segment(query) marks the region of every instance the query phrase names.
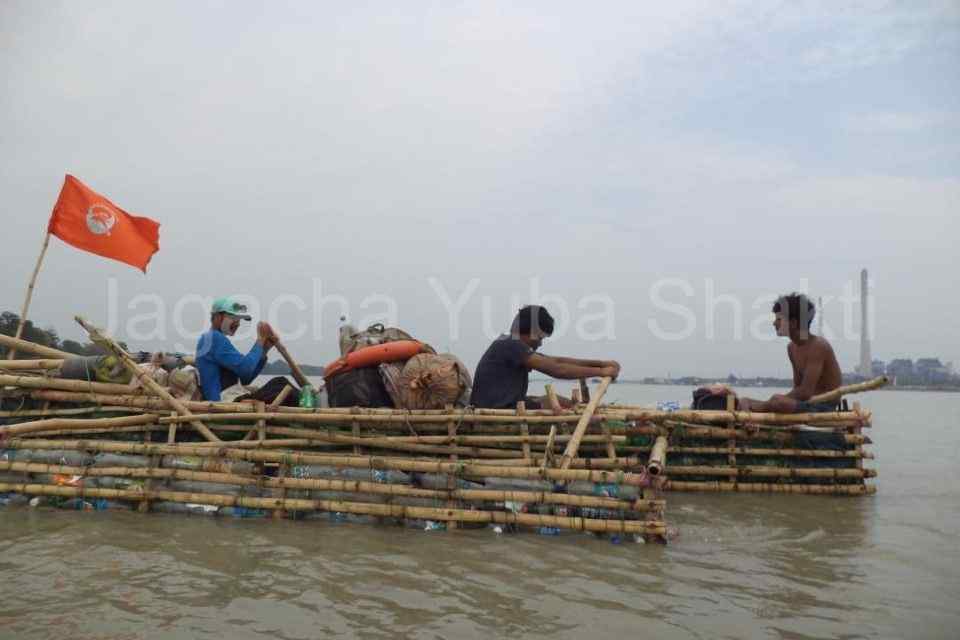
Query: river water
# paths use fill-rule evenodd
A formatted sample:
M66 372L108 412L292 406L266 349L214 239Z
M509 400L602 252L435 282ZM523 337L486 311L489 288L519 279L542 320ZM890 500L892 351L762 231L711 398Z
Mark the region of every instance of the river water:
M681 532L669 546L611 542L579 534L545 537L532 534L496 535L491 529L450 533L317 521L293 522L100 512L15 509L0 510L0 638L319 638L328 636L454 638L528 637L787 638L957 638L960 629L960 393L874 392L862 400L873 411L878 495L865 498L776 495L668 494L667 520ZM614 401L689 400L689 388L617 384L608 393Z

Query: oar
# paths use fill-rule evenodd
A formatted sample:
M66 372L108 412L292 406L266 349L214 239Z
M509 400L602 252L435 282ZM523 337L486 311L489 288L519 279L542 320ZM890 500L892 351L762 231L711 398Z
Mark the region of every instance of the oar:
M286 348L281 342L278 341L274 344L277 350L287 363L295 380L301 388L309 384L311 384L299 366L294 360Z

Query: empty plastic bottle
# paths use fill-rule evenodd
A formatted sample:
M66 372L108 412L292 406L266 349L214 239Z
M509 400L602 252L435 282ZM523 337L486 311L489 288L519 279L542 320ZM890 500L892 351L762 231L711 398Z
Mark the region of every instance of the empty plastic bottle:
M299 400L299 407L304 408L312 409L316 407L315 396L315 390L313 386L308 383L301 389Z

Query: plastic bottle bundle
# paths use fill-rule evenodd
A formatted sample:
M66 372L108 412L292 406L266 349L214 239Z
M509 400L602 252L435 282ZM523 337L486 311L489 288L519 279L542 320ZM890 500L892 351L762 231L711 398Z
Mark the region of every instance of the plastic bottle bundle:
M266 517L266 511L262 509L251 508L239 506L232 506L230 507L224 507L220 509L220 514L226 516L231 516L237 518L261 518Z

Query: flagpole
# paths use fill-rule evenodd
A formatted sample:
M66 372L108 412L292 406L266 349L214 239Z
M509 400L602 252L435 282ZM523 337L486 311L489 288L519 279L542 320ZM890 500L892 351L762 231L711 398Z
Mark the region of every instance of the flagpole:
M15 338L19 339L21 338L37 277L47 250L50 239L50 233L47 229L38 259L29 282L26 295L21 312L16 333ZM16 355L16 347L11 347L7 354L7 359L14 359Z

